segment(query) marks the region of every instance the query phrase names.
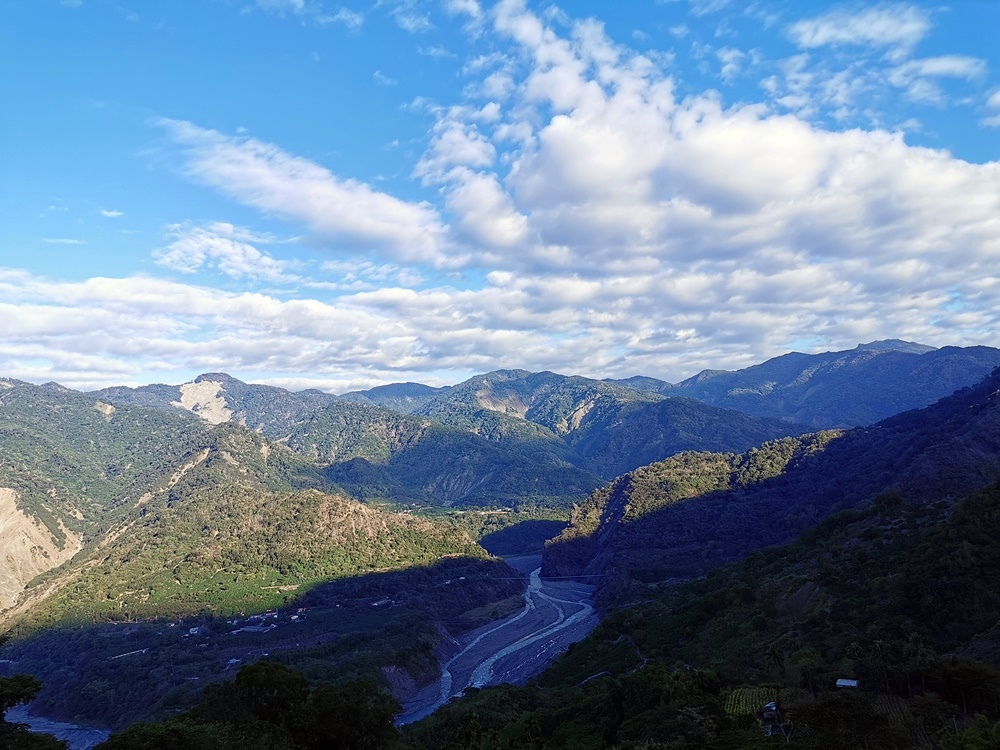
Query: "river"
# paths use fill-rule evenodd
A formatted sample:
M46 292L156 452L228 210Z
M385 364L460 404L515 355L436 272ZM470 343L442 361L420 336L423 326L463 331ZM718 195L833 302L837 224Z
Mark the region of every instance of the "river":
M583 639L597 623L598 619L591 604L593 587L576 582L547 580L540 577L540 556L508 559L508 563L524 572L530 571L528 585L523 595L524 605L519 612L505 619L482 627L463 636L458 651L442 665L438 680L425 688L416 696L405 703L395 723L402 725L422 719L469 687L483 687L505 683L522 684L542 671L547 664L572 643Z
M54 721L41 717L31 715L25 706L18 706L6 711L7 722L27 724L32 732L52 734L59 739L67 741L70 750L89 750L108 738L109 732L104 730L81 727L70 723Z

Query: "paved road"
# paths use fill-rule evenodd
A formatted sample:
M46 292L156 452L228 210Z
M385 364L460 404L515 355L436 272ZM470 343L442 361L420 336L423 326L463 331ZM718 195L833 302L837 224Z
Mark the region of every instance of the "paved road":
M397 724L406 724L423 718L469 687L483 687L505 683L521 684L542 671L545 665L572 643L582 639L598 622L590 601L593 587L570 581L553 581L540 579L540 567L535 567L530 571L529 584L524 593L524 605L520 612L497 623L493 623L463 636L459 649L442 667L439 679L405 704L402 712L397 718ZM539 562L536 557L507 560L517 567Z

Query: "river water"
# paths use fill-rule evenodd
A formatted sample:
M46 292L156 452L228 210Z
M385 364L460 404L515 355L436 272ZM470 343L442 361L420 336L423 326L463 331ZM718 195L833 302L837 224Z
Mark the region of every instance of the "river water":
M572 643L585 637L599 621L590 601L594 588L574 582L540 579L540 556L507 560L530 578L523 595L524 606L518 613L466 634L461 639L459 650L443 665L438 679L404 704L403 711L396 719L396 724L407 724L423 718L469 687L483 687L505 683L521 684L541 672L548 663Z
M6 720L12 723L27 724L32 732L48 733L68 742L70 750L89 750L108 738L109 732L104 730L82 727L70 723L54 721L42 717L31 715L24 706L18 706L7 711Z

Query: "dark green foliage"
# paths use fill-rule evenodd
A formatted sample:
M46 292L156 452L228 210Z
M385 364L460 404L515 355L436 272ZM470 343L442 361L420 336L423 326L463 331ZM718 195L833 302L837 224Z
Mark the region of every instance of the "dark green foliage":
M41 682L31 675L19 674L11 677L0 677L0 718L10 709L21 704L31 702L41 689Z
M434 652L442 638L441 621L454 633L488 622L510 598L519 603L521 585L515 573L500 560L477 557L448 557L429 565L357 576L324 583L308 591L273 591L279 605L274 616L261 621L240 617L238 622L203 613L176 620L49 628L30 638L14 641L7 649L20 668L40 676L46 684L33 709L51 718L122 728L132 721L171 716L195 703L204 685L230 675L232 657L246 664L266 654L303 673L312 681L385 680L390 669L422 682L435 676L439 666ZM233 632L247 625L277 625L267 632ZM188 635L191 627L198 627L197 635Z
M59 741L50 735L32 733L24 726L6 721L6 713L15 706L27 703L34 699L41 689L42 683L31 675L19 674L11 677L0 677L0 748L7 750L65 750L67 746L65 742Z
M895 416L869 428L774 441L739 456L728 454L683 454L626 475L591 496L574 514L570 528L547 548L546 571L612 570L602 585L604 601L621 602L643 597L643 585L701 574L719 564L765 546L786 542L831 514L877 501L883 510L899 503L898 492L914 503L961 496L1000 478L1000 402L994 394L1000 389L1000 375L995 374L975 387L966 389L925 409Z
M495 443L540 447L573 464L608 479L629 470L685 450L743 450L770 439L805 432L805 428L786 422L765 419L707 406L690 399L670 398L611 382L559 375L550 372L532 373L520 370L502 370L478 376L444 391L421 408L419 413L451 426L471 431Z
M111 519L119 517L128 503L134 502L152 483L176 469L179 459L205 438L209 426L178 410L173 414L134 408L119 408L108 414L94 397L75 392L21 384L0 392L0 404L4 418L0 430L0 470L3 474L3 485L18 491L20 506L42 521L57 539L66 539L59 525L88 536L96 535Z
M235 680L211 686L205 692L200 704L185 716L161 723L141 723L113 736L97 747L103 750L172 750L177 747L213 750L373 750L395 746L397 735L392 720L400 705L371 682L360 681L337 686L324 682L311 688L302 674L277 663L261 662L240 670Z
M621 478L574 513L573 527L605 563L605 601L645 601L610 609L592 634L561 657L533 688L487 690L447 706L408 731L406 739L415 747L719 747L866 748L995 747L1000 711L1000 598L996 584L1000 563L1000 485L996 480L999 375L928 409L829 442L829 436L771 444L746 455L686 454ZM765 548L688 582L664 581L670 569L650 567L650 546L677 538L665 522L643 527L648 517L689 524L695 515L665 515L664 510L693 503L684 497L697 494L729 506L766 490L792 506L836 493L858 505L832 514L789 546ZM719 711L747 695L776 695L790 740L767 738L748 711ZM835 689L836 680L857 678L860 688ZM548 549L548 565L565 562ZM629 542L618 549L601 541Z
M315 411L335 401L337 397L315 390L310 390L294 393L278 387L244 383L224 373L206 373L196 378L194 382L218 384L218 397L225 401L233 422L242 424L272 439L282 438ZM178 411L177 403L181 401L181 388L177 386L151 385L135 388L117 387L109 388L89 394L115 405L140 406L174 413Z
M376 387L363 391L358 391L341 394L338 398L355 402L368 403L405 414L411 413L419 409L440 394L448 390L448 387L436 388L417 383L408 382L406 383L395 383Z

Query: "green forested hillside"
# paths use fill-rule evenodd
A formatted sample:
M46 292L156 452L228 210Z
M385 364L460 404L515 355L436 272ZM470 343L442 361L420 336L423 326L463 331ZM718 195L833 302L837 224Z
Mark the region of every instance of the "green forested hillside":
M412 413L442 393L449 389L449 387L436 388L418 383L406 382L408 383L395 383L376 387L362 391L356 391L340 394L338 398L351 401L371 404L406 414Z
M550 547L547 565L564 572L585 565L615 569L603 584L606 593L614 587L627 599L632 586L700 573L726 560L736 559L757 548L790 540L831 513L864 505L881 493L896 489L915 500L957 498L1000 478L1000 402L995 395L1000 385L1000 376L995 373L982 382L924 409L904 413L867 428L853 429L832 440L833 433L771 443L738 456L683 454L619 478L611 487L596 493L575 512L575 523Z
M379 511L323 486L321 475L299 456L236 424L217 425L207 435L210 440L193 451L186 472L134 502L126 518L99 540L90 555L58 573L64 585L28 611L30 622L56 622L66 617L93 621L188 615L204 611L223 613L265 609L283 601L285 591L303 591L319 582L369 571L430 562L448 554L477 554L472 539L455 530L410 516ZM43 577L33 588L44 591L50 581Z
M453 703L407 732L408 747L665 748L763 748L777 744L792 748L943 748L990 748L1000 728L1000 643L995 625L1000 615L1000 601L995 584L1000 558L1000 486L993 485L958 502L916 500L898 493L882 496L870 509L841 512L788 546L767 549L697 580L663 589L649 601L612 610L589 638L575 646L533 686L490 688ZM767 738L760 718L764 703L777 699L785 733ZM858 679L859 688L836 689L837 679Z
M114 407L89 395L52 387L22 384L0 390L0 484L18 492L20 506L42 521L54 535L61 536L60 523L71 530L88 535L96 534L128 504L134 503L150 484L178 469L184 456L206 436L207 425L182 412L166 413L139 408Z
M278 387L245 383L224 373L207 373L199 376L192 382L180 386L156 385L141 386L136 388L116 387L95 391L92 395L115 405L132 405L172 412L187 411L203 415L208 404L216 402L227 411L220 417L249 427L274 440L287 436L294 428L315 411L335 401L337 397L315 390L292 392Z
M746 455L684 454L623 476L576 512L570 534L547 550L547 568L597 561L606 574L602 587L606 616L591 636L571 648L534 686L490 688L449 705L405 733L409 747L666 748L763 748L776 744L796 748L991 748L1000 732L1000 599L996 585L1000 564L1000 423L1000 373L928 409L902 415L868 430L774 442ZM744 501L768 511L764 519L781 525L779 496L792 516L836 494L851 505L805 531L791 545L767 547L687 582L656 561L700 560L706 569L722 555L714 551L719 515L697 522L704 505L730 506ZM566 555L576 532L592 546L576 562ZM701 546L678 550L669 543L701 533ZM764 703L777 700L781 719L762 720ZM835 688L837 679L857 679L858 688ZM767 524L747 522L745 528L759 532ZM693 509L687 516L669 511L687 506Z
M668 398L653 392L611 382L545 372L535 373L520 370L504 370L478 376L448 389L422 407L418 412L445 424L471 431L496 443L546 445L555 455L605 479L685 450L744 450L765 441L807 431L803 426L711 407L690 399Z

